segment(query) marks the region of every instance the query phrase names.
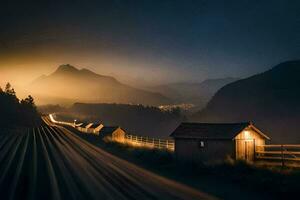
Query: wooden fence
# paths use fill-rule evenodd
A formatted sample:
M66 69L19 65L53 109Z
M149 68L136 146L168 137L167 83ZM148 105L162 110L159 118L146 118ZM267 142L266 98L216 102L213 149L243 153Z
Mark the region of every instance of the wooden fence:
M281 145L260 145L256 146L255 156L256 160L260 160L277 162L278 163L280 162L282 166L283 166L288 163L295 163L300 166L300 145L293 144L283 144Z
M142 136L127 134L125 134L125 136L124 140L118 140L115 142L124 142L130 145L143 147L159 149L165 149L173 152L175 147L174 140L161 139L157 138L153 138ZM55 123L60 124L71 126L75 127L74 126L74 123L59 121L55 120L53 115L51 113L49 116L51 121Z
M170 151L174 151L175 143L174 145L174 140L160 139L156 138L152 138L141 136L126 134L125 137L125 142L131 145L135 145L145 147L159 149L165 149Z

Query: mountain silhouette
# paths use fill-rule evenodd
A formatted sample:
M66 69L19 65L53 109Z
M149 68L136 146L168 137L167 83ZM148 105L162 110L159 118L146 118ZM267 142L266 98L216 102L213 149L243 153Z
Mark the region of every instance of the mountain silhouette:
M300 123L300 60L295 60L282 63L263 73L252 76L248 78L236 81L225 86L218 91L208 104L206 108L194 115L193 120L211 122L226 122L249 121L253 121L270 135L273 141L278 143L287 142L293 143L296 142L300 142L299 121Z
M95 73L87 69L78 69L70 64L66 64L58 67L56 71L47 76L44 75L35 80L30 86L30 90L36 97L38 104L47 103L68 103L70 104L76 102L105 103L125 103L134 104L155 105L168 104L173 102L171 100L158 93L137 89L121 83L113 77L101 75Z

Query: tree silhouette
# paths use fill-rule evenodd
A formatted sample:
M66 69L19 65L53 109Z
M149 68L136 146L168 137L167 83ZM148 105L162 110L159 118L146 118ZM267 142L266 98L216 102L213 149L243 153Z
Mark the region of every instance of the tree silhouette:
M0 126L4 127L21 126L31 126L35 124L39 123L40 120L39 115L36 108L33 97L29 95L27 98L21 100L20 102L18 98L17 98L15 90L12 87L10 83L7 83L4 90L0 88Z
M10 83L8 82L5 87L5 93L9 95L16 96L16 94Z
M32 108L36 108L33 97L30 95L26 98L21 100L21 105L27 106Z

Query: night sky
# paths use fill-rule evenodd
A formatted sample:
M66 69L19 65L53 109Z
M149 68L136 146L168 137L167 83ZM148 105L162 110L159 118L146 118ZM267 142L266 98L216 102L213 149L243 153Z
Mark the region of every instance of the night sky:
M160 83L180 81L201 81L206 78L237 77L245 77L265 70L283 61L300 58L300 0L277 0L261 1L257 0L221 1L208 0L188 1L164 0L140 0L132 1L112 0L110 1L51 1L47 3L23 1L24 2L10 1L0 4L0 71L4 79L19 79L30 80L39 75L53 71L59 64L68 63L83 67L87 67L101 74L112 75L128 83Z

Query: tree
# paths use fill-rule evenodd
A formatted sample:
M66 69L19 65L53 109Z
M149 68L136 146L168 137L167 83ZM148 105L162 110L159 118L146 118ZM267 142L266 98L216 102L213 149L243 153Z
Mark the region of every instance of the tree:
M16 94L14 90L14 88L12 88L10 83L8 82L5 87L5 93L9 95L16 96Z
M26 98L21 100L21 104L26 105L33 108L36 108L33 97L30 95Z
M11 88L11 84L8 82L5 87L5 92L8 93L8 92Z
M40 120L34 101L33 97L30 95L26 98L19 101L14 90L8 82L5 87L4 92L0 87L0 126L30 126L38 124Z

